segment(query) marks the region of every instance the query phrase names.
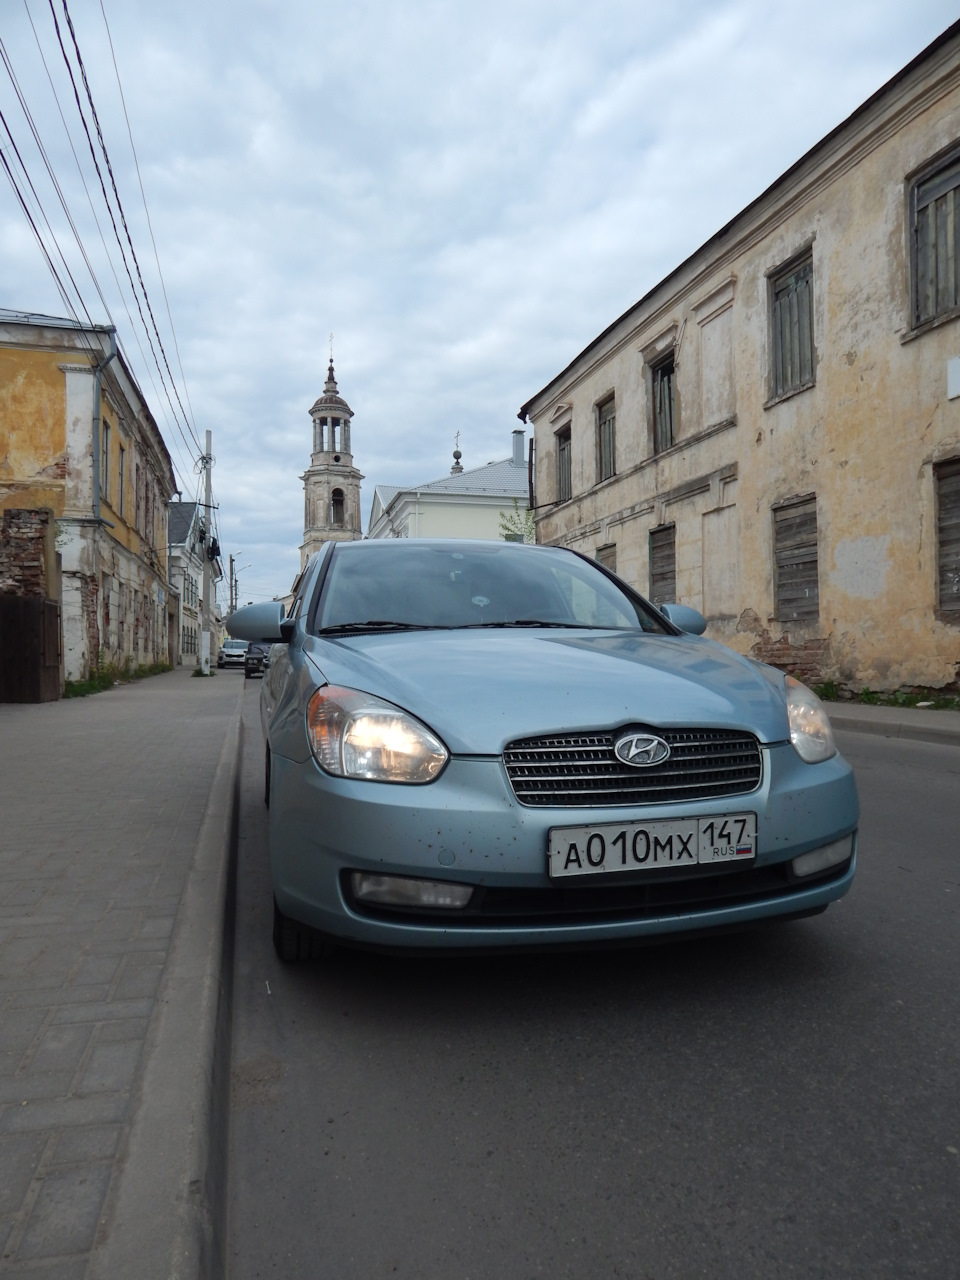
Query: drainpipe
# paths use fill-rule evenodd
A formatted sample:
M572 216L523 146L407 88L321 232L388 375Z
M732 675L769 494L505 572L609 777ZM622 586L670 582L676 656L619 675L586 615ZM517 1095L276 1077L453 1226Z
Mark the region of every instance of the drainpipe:
M100 471L101 449L101 417L102 377L103 371L117 355L116 330L111 328L109 335L110 341L110 351L106 358L96 363L94 367L94 401L92 427L93 473L93 515L98 522L101 517L101 480Z

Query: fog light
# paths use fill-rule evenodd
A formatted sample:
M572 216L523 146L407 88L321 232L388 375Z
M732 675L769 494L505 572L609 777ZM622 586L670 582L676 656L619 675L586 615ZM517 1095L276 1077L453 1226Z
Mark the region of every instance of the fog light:
M794 859L791 864L794 874L799 877L805 877L825 870L849 859L853 848L853 836L849 835L840 840L811 851Z
M447 882L354 872L351 876L351 884L354 896L360 901L400 906L459 909L468 905L473 893L473 886Z

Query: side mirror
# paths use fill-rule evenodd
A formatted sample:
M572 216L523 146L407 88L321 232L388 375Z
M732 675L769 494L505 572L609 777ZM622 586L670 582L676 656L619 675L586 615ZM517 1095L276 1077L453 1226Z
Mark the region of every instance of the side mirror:
M706 620L700 612L690 607L674 603L670 603L659 606L662 613L676 626L685 632L697 635L702 635L706 628Z
M229 635L235 638L255 642L279 643L284 641L281 625L284 617L284 605L280 602L273 601L249 606L234 611L226 621L226 629Z

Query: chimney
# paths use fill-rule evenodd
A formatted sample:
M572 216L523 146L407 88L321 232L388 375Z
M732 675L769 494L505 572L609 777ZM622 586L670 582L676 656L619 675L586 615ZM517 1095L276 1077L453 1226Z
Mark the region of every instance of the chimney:
M520 467L525 465L524 452L524 439L525 433L523 429L515 429L512 433L513 450L512 451L512 465Z

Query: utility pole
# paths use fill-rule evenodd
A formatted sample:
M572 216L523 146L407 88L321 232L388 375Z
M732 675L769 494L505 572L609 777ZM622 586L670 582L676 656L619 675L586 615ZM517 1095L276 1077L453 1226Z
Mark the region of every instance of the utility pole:
M210 627L210 596L211 566L209 551L211 541L212 519L212 485L211 481L212 463L212 433L207 429L205 437L205 454L203 460L205 475L205 500L202 589L203 606L202 615L201 664L203 675L210 675L211 632Z
M231 554L229 558L229 613L232 613L236 607L234 583L234 556Z

